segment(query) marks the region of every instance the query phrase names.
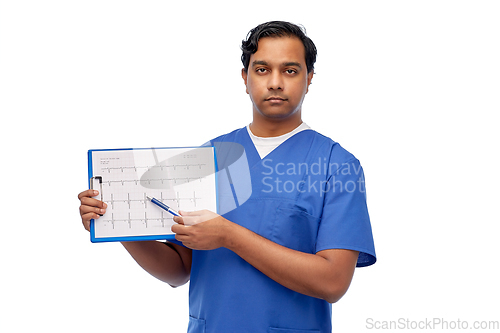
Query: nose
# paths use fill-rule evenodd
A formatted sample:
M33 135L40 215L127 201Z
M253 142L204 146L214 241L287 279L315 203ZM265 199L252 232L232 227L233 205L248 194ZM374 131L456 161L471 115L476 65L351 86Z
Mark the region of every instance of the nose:
M283 82L281 73L278 72L280 71L274 71L267 77L269 77L268 84L268 90L283 90L284 86L284 82Z

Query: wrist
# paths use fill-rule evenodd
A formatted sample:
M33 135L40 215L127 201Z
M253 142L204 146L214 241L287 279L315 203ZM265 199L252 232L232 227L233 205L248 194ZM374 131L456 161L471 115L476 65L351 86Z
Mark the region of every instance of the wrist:
M232 251L235 243L235 239L237 238L237 230L242 227L233 222L226 219L224 219L226 223L226 228L224 228L224 232L222 236L223 238L223 247L224 247Z

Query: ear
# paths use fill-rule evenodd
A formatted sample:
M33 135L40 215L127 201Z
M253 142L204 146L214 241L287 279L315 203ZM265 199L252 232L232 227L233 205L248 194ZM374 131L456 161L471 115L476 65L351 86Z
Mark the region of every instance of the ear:
M314 73L312 70L309 74L308 72L307 79L307 87L306 94L308 91L309 85L311 84Z
M248 75L247 70L246 72L244 68L243 68L241 72L242 77L244 81L244 83L246 87L246 93L249 94L247 84L247 79Z

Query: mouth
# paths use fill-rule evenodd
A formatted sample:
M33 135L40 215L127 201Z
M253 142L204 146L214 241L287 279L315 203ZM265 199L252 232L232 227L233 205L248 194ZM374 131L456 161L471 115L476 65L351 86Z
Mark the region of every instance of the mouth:
M266 98L265 101L272 101L277 102L282 101L286 101L287 99L281 97L275 96L271 96L273 97Z

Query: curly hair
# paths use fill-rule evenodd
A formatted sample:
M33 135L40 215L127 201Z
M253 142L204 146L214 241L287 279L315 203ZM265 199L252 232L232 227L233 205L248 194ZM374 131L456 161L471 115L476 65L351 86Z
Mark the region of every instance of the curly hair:
M294 36L300 39L304 45L305 51L306 64L308 73L314 71L314 64L316 60L317 51L313 42L305 33L305 29L291 23L282 21L272 21L258 25L247 34L246 40L243 40L241 46L242 54L241 59L246 73L248 69L251 55L257 51L259 38L268 37L290 37Z

